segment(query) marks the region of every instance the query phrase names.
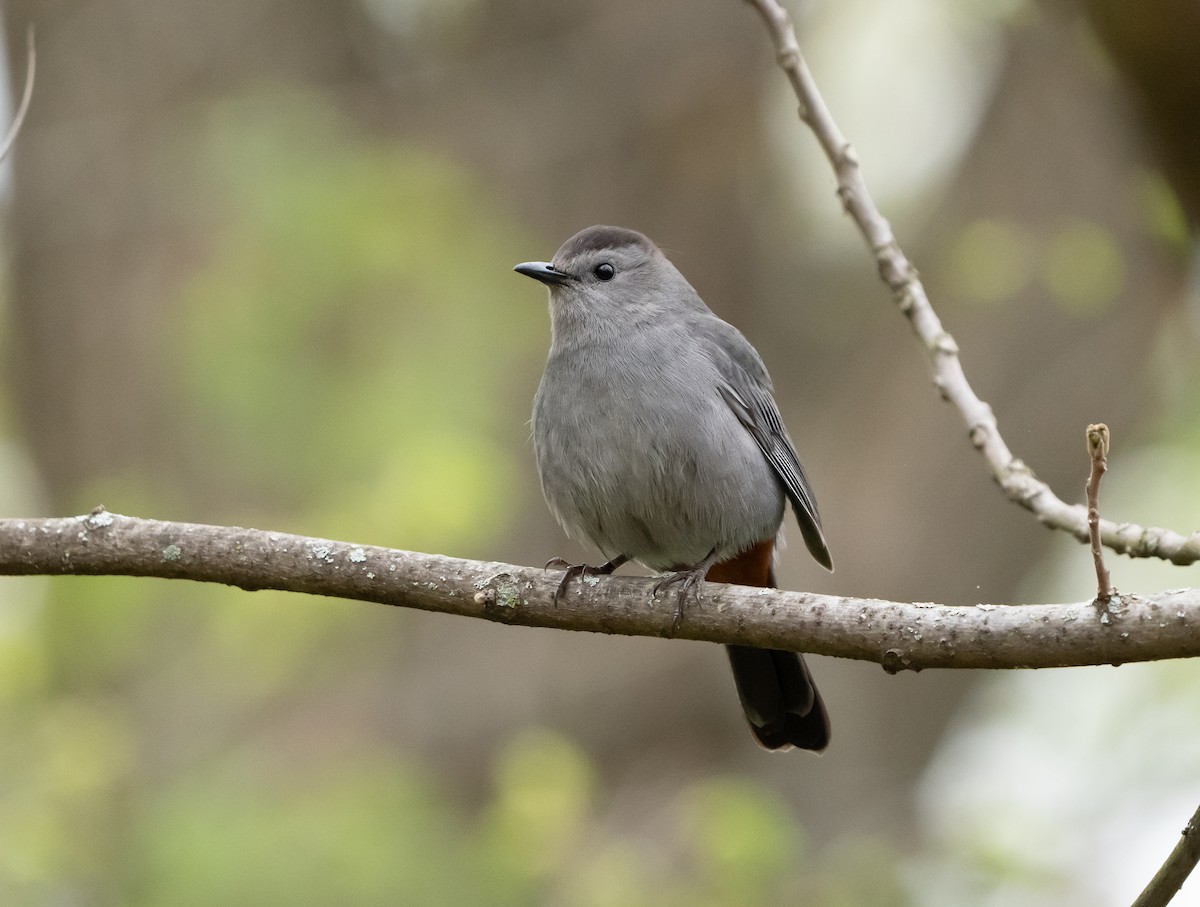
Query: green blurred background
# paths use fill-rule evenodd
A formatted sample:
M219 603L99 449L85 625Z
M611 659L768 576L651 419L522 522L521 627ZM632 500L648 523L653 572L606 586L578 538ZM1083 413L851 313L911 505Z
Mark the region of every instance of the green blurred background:
M743 2L536 0L174 0L32 0L4 4L10 96L23 78L25 25L37 25L39 66L32 108L7 170L0 333L0 514L69 515L98 505L139 516L244 525L523 564L595 555L564 540L539 497L526 421L549 338L543 291L510 271L592 222L633 226L657 239L718 313L739 325L762 352L821 503L839 572L827 577L794 545L779 565L783 585L826 592L955 603L1086 599L1092 586L1088 553L1003 500L928 378L924 360L833 195L832 177L797 117L760 21ZM890 677L871 665L813 659L835 726L826 756L763 754L745 731L722 652L711 645L527 630L359 604L143 579L0 579L0 903L20 905L915 905L1100 905L1129 903L1200 799L1200 671L1190 663L1006 675L952 672ZM1200 212L1200 16L1187 0L825 0L794 10L814 72L1012 447L1068 500L1079 500L1086 471L1084 427L1103 419L1116 438L1102 504L1112 517L1193 530L1200 507L1200 307L1191 224ZM1200 584L1196 571L1110 559L1123 591Z

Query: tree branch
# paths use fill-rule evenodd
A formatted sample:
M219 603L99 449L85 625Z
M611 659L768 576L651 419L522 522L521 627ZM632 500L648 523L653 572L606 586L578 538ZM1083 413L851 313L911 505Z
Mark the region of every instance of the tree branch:
M1180 840L1159 870L1131 907L1165 907L1179 890L1191 872L1200 861L1200 810L1198 808L1182 831Z
M944 398L959 410L967 426L971 442L984 457L1000 487L1010 499L1034 513L1045 526L1068 532L1084 544L1090 540L1086 507L1065 503L1021 461L1014 457L1001 436L993 410L975 394L964 373L954 338L944 329L927 296L918 274L899 246L891 228L874 203L861 172L857 156L831 116L802 56L789 14L776 0L747 0L763 17L775 45L779 66L784 70L800 103L799 117L813 131L836 175L840 200L872 250L881 276L924 347L932 367L934 382ZM1200 560L1200 531L1186 536L1170 530L1102 520L1097 525L1104 546L1132 557L1158 557L1183 566Z
M652 580L618 576L587 579L573 585L556 608L552 598L560 575L538 568L475 561L242 528L144 520L98 510L68 519L0 519L0 575L129 575L222 583L248 590L273 589L345 598L486 619L515 625L658 637L671 636L674 600L652 599ZM1109 664L1200 655L1200 590L1184 589L1142 596L1114 595L1104 621L1092 603L960 607L851 598L709 583L703 587L700 604L686 610L678 637L801 651L877 662L890 672L928 668L1011 668Z

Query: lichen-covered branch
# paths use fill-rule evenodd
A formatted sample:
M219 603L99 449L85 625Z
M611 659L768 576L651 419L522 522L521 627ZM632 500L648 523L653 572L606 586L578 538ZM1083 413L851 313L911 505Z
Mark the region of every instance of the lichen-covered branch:
M670 636L675 600L651 597L652 580L628 576L590 577L572 586L556 606L553 599L560 573L539 568L475 561L250 529L138 519L101 510L68 519L0 519L0 575L129 575L222 583L249 590L278 589L443 612L525 626L661 637ZM891 671L931 668L1007 668L1110 664L1200 655L1200 590L1188 589L1141 596L1116 594L1102 614L1089 602L1065 604L948 606L863 599L705 583L699 604L687 609L677 637L721 643L740 643L874 661Z
M855 152L834 121L803 59L789 13L775 0L745 0L759 12L767 26L775 46L779 64L787 76L800 103L800 118L813 131L836 175L840 200L872 250L881 276L924 347L932 367L935 384L944 398L961 412L972 443L984 457L1001 488L1010 499L1033 512L1042 524L1068 532L1084 544L1090 541L1086 507L1065 503L1010 451L1002 437L990 406L977 396L964 373L955 339L944 329L927 296L919 274L902 251L887 220L881 215L868 190ZM1167 529L1101 520L1098 525L1101 541L1111 550L1134 557L1157 557L1182 566L1200 560L1200 531L1186 535Z

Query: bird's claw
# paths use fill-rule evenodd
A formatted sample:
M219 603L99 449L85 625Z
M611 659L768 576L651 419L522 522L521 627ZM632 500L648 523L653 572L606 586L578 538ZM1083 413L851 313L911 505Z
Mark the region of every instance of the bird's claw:
M608 562L599 566L593 566L586 564L572 564L560 557L556 557L547 562L544 569L552 567L565 567L564 575L555 592L552 600L555 607L557 607L560 599L565 593L571 581L577 577L609 575L624 562L624 558Z
M674 585L678 586L676 602L670 635L676 635L682 621L684 611L689 601L698 602L699 598L698 586L707 571L707 564L701 567L683 570L669 574L657 582L653 589L653 595L658 596L667 586Z

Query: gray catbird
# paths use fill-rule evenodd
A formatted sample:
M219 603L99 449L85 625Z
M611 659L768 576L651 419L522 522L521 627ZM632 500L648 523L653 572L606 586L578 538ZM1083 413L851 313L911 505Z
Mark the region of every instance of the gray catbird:
M814 498L774 401L769 376L757 352L738 330L716 316L660 250L644 234L621 228L595 225L568 239L550 262L523 262L514 269L549 287L552 340L545 371L534 401L533 438L543 493L567 535L593 543L609 561L601 567L569 566L558 592L580 574L608 574L631 558L653 570L671 572L657 587L678 584L677 624L684 600L701 579L774 588L772 558L786 503L790 499L808 550L826 569L833 569ZM831 728L822 699L803 660L797 653L740 646L727 647L742 706L754 736L764 748L824 750Z

